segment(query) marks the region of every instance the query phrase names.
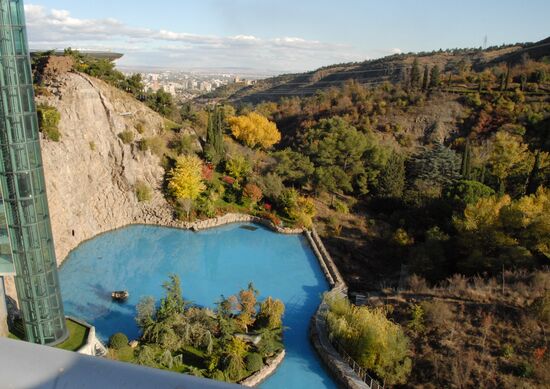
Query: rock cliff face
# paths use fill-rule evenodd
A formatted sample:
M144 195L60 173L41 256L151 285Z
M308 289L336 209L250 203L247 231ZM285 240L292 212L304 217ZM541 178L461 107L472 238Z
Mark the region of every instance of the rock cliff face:
M167 224L172 218L171 212L159 189L164 172L156 155L138 150L135 142L125 145L117 135L123 131L132 131L137 142L142 136L149 137L163 131L163 118L129 95L99 80L78 73L65 73L49 83L48 89L51 93L49 97L39 96L36 101L56 107L61 115L59 127L62 136L59 142L42 140L42 152L52 226L58 263L62 262L70 251L83 241L103 232L132 223L152 223ZM153 190L153 199L148 202L138 202L134 188L138 180L146 182Z

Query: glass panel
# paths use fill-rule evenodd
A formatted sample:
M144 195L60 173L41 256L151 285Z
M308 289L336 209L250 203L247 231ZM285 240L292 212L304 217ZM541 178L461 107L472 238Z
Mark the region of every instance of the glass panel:
M31 112L33 107L32 105L33 97L33 93L32 86L24 86L20 88L21 104L22 112L25 113Z
M18 173L16 174L17 180L17 184L19 197L23 198L27 198L31 196L32 194L32 189L30 180L30 176L28 172L24 172L22 173Z
M24 23L24 16L21 10L21 4L23 4L19 1L12 1L10 3L11 23L14 25L23 25Z
M26 49L24 41L25 40L25 36L23 31L23 27L12 27L14 43L15 53L17 55L22 55L26 53Z

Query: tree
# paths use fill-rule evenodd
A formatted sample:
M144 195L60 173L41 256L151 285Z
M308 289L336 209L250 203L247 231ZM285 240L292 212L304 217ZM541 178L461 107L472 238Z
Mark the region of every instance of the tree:
M223 133L226 125L224 115L224 110L216 106L213 110L209 112L206 139L205 152L209 160L216 164L225 157L225 147L223 137Z
M136 308L137 313L136 320L137 325L141 330L144 334L150 326L154 323L155 319L155 315L156 311L154 298L150 296L146 296L140 300Z
M256 319L256 308L258 291L254 287L252 283L249 283L248 288L240 291L238 295L238 306L240 311L236 319L237 322L241 329L248 333L249 326L253 325Z
M468 180L470 179L471 173L471 158L470 141L467 137L466 141L462 158L461 169L461 174L463 178L463 179Z
M169 281L163 283L163 288L165 291L165 297L161 299L161 303L157 312L157 317L161 320L170 316L174 314L182 314L185 308L185 303L183 299L180 281L179 277L175 274L169 274Z
M171 194L177 199L186 201L190 203L197 199L206 188L202 176L202 162L196 155L185 155L178 158L176 162L176 166L169 172L169 177L168 188ZM190 210L186 209L188 218Z
M501 271L503 266L510 268L531 268L537 261L547 261L550 257L550 190L540 187L534 195L524 196L514 201L507 195L499 197L495 196L481 198L476 203L467 205L461 217L454 217L453 222L458 232L457 241L457 254L461 259L458 264L459 271L472 274L486 272L494 274Z
M424 92L428 90L429 80L429 70L428 65L425 65L424 68L423 78L422 81L422 91L424 91Z
M235 178L237 182L246 177L251 173L252 169L249 161L244 155L238 154L226 162L225 170L231 177Z
M416 58L415 58L412 65L411 70L411 77L410 75L411 86L413 89L419 87L420 87L421 75L418 59Z
M467 180L459 180L453 182L444 189L444 197L451 200L465 205L470 204L475 204L480 199L486 197L492 196L496 193L493 189L477 181Z
M369 146L369 140L366 135L362 133L338 116L330 119L322 119L317 125L306 130L301 139L301 151L310 157L316 168L315 175L315 182L317 189L331 191L353 191L352 182L355 177L365 172L365 165L362 158Z
M263 301L260 306L260 312L258 316L258 320L262 326L271 329L276 329L282 327L282 315L284 314L285 306L281 300L275 299L269 297Z
M228 121L233 135L237 139L241 141L251 148L259 147L267 149L280 141L281 135L275 124L263 116L255 112L251 112L245 115L231 117Z
M528 160L529 156L527 145L521 142L521 138L506 131L498 131L493 139L493 145L491 153L489 157L489 161L492 173L498 178L499 186L499 193L504 194L506 185L507 178L516 171L525 168L525 164Z
M163 88L161 88L153 93L148 94L146 102L149 107L160 114L164 116L170 116L174 109L174 103L171 93L165 92Z
M290 149L289 147L285 149L272 154L276 161L274 172L284 180L284 182L297 185L301 187L307 183L315 169L313 164L308 156Z
M434 89L438 87L440 83L440 69L438 65L436 65L431 68L430 73L429 89Z
M398 198L402 196L405 184L405 159L397 153L392 153L385 166L381 170L376 189L377 194L379 197Z
M445 186L449 184L458 177L458 172L460 164L460 159L454 151L446 147L441 143L436 143L432 149L425 149L420 153L414 156L408 161L407 168L409 186L418 187L421 182L429 187L438 192Z
M225 346L224 359L225 368L225 372L229 379L233 381L238 381L244 375L246 366L244 360L248 350L248 346L245 341L237 337L233 337Z

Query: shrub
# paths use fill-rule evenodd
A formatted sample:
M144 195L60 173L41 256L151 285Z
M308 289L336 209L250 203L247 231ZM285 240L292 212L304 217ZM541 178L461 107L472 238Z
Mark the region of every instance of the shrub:
M61 139L61 134L58 128L58 125L61 117L59 111L54 107L47 105L42 104L37 106L37 111L39 127L40 130L44 135L47 139L57 142Z
M448 304L443 301L437 300L431 301L424 301L420 304L423 310L426 321L432 325L438 328L446 328L453 318L453 313Z
M143 121L139 121L135 126L136 131L140 134L143 134L145 130L144 122Z
M268 212L264 212L259 215L263 218L270 220L274 225L279 226L281 225L281 220L273 213Z
M426 280L422 277L415 274L412 274L409 278L408 283L410 288L412 292L417 293L423 293L427 292L429 288L428 287Z
M225 168L227 173L232 177L239 181L243 178L248 177L252 170L250 163L246 157L242 155L237 155L226 162Z
M256 203L261 200L263 193L262 195L262 191L257 185L250 183L249 183L245 185L243 192L243 196L249 199L252 203Z
M250 372L255 372L259 370L264 366L262 356L258 353L248 353L245 359L246 365L246 369Z
M533 376L534 372L534 368L532 364L525 362L521 362L520 364L516 366L516 375L523 378L530 378Z
M343 214L348 214L349 212L349 208L345 202L339 200L335 200L334 203L334 209L339 212Z
M126 335L120 332L119 332L112 335L109 340L109 346L115 350L119 350L127 346L128 344L128 339Z
M128 130L125 130L118 134L118 136L122 141L125 144L129 144L133 142L134 138L134 134L132 131Z
M264 176L255 176L252 181L255 184L259 186L265 196L273 201L277 201L281 195L284 189L284 186L281 177L274 173L268 173Z
M95 142L91 141L90 140L89 145L90 149L93 151L97 150L96 149L96 145Z
M502 357L506 359L510 359L514 354L514 347L510 344L507 343L502 347L501 352Z
M327 292L325 299L329 307L327 315L327 321L330 337L338 341L356 362L362 367L372 371L389 385L405 383L411 371L412 365L410 357L410 347L409 340L400 326L387 319L384 309L374 309L364 306L358 307L353 305L346 299Z
M141 202L150 201L152 197L152 191L149 185L145 182L141 181L137 181L135 185L135 191L138 201Z
M418 334L422 333L425 329L424 320L424 311L421 305L414 304L411 308L411 319L406 326L412 331Z
M227 381L226 377L223 371L217 369L212 373L211 377L212 379L220 381Z
M538 319L546 323L550 323L550 290L546 290L544 294L536 299L532 304L531 309L537 318Z

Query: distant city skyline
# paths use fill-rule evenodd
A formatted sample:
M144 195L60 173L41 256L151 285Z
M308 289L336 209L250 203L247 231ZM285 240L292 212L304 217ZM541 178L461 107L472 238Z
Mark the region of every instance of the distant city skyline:
M202 0L194 1L158 0L154 2L122 0L97 0L90 2L63 0L36 0L27 2L25 7L31 49L61 49L66 47L94 50L110 50L124 53L124 57L117 62L119 66L129 68L152 67L178 69L238 68L273 73L311 70L325 65L378 58L392 53L426 51L459 47L478 47L483 45L486 36L488 46L520 42L534 42L549 36L550 2L545 0L513 1L509 0L459 1L426 0L419 2L405 0L397 1L342 0L337 2L325 0L309 1Z

